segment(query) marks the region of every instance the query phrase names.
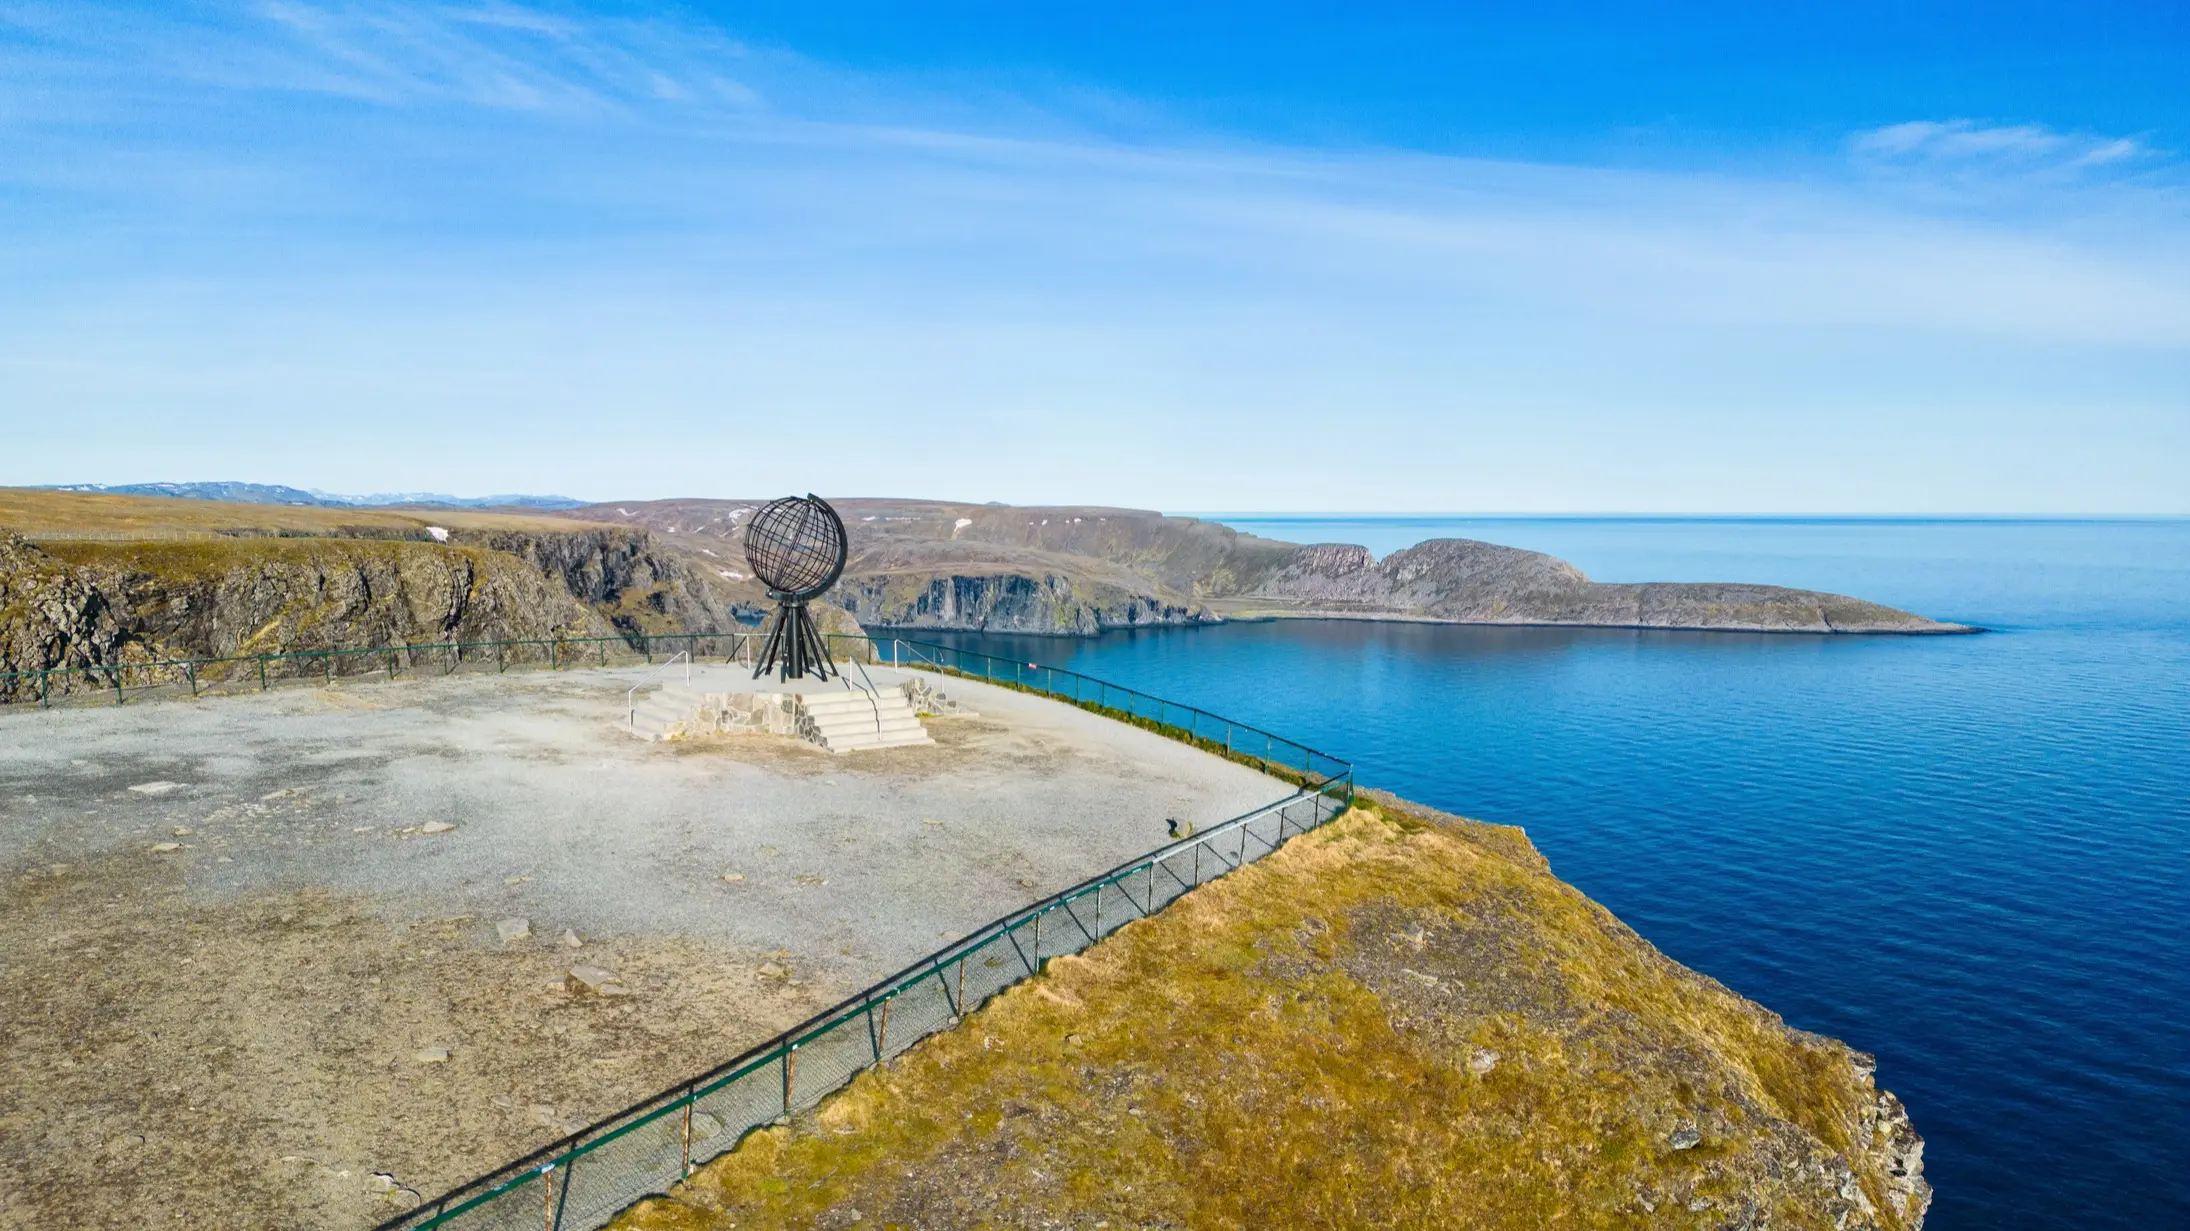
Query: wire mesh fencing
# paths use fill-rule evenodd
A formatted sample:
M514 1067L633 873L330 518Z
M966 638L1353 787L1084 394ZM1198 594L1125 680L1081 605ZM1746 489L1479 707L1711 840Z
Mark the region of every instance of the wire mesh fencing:
M1351 805L1353 779L1349 771L1136 859L990 924L706 1075L680 1085L383 1224L378 1231L594 1231L646 1196L661 1194L752 1132L810 1109L868 1068L887 1061L960 1019L1057 956L1078 953L1131 922L1159 911L1189 890L1267 855L1292 837L1328 822Z

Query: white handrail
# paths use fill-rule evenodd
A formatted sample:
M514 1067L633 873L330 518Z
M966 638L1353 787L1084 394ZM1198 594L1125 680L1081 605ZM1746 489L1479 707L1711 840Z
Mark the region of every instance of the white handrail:
M676 655L659 666L627 691L627 729L635 731L635 695L638 689L652 682L655 676L677 663L680 658L685 662L685 681L688 685L691 680L691 659L689 651L679 651Z

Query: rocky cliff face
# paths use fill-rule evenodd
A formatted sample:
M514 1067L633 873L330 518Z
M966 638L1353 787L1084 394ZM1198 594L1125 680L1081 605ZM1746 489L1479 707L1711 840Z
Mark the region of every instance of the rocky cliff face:
M443 531L448 539L275 537L121 541L54 540L40 545L0 531L0 673L192 658L454 641L485 641L736 627L729 611L742 598L675 555L658 549L643 532L609 528L542 532L458 528ZM0 680L0 700L38 685ZM65 692L71 683L58 677L48 687Z
M1203 605L1168 602L1152 594L1085 582L1053 571L1035 576L1010 572L970 575L958 573L926 577L870 573L843 581L835 595L863 625L1044 634L1091 635L1114 628L1197 623L1216 619Z

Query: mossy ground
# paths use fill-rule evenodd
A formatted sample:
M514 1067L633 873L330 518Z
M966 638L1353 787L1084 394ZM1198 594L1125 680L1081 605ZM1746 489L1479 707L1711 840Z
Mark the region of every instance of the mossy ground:
M1302 1227L1833 1227L1859 1187L1876 1204L1884 1180L1848 1154L1875 1096L1844 1045L1787 1029L1772 1014L1666 959L1595 904L1551 876L1517 832L1411 812L1389 802L1357 810L1000 996L960 1025L862 1077L808 1118L755 1134L677 1189L625 1214L624 1231L843 1226ZM1693 1126L1701 1144L1675 1149L1674 1132Z

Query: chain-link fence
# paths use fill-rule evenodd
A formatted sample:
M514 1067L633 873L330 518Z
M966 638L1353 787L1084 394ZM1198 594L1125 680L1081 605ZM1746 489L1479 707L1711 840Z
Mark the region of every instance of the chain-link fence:
M646 1196L663 1193L699 1166L734 1147L745 1134L810 1108L869 1066L888 1060L958 1020L999 992L1034 973L1050 958L1079 952L1134 919L1152 914L1192 888L1276 850L1286 839L1326 823L1349 806L1353 786L1349 772L1158 850L1005 917L726 1064L381 1225L380 1231L592 1231Z

